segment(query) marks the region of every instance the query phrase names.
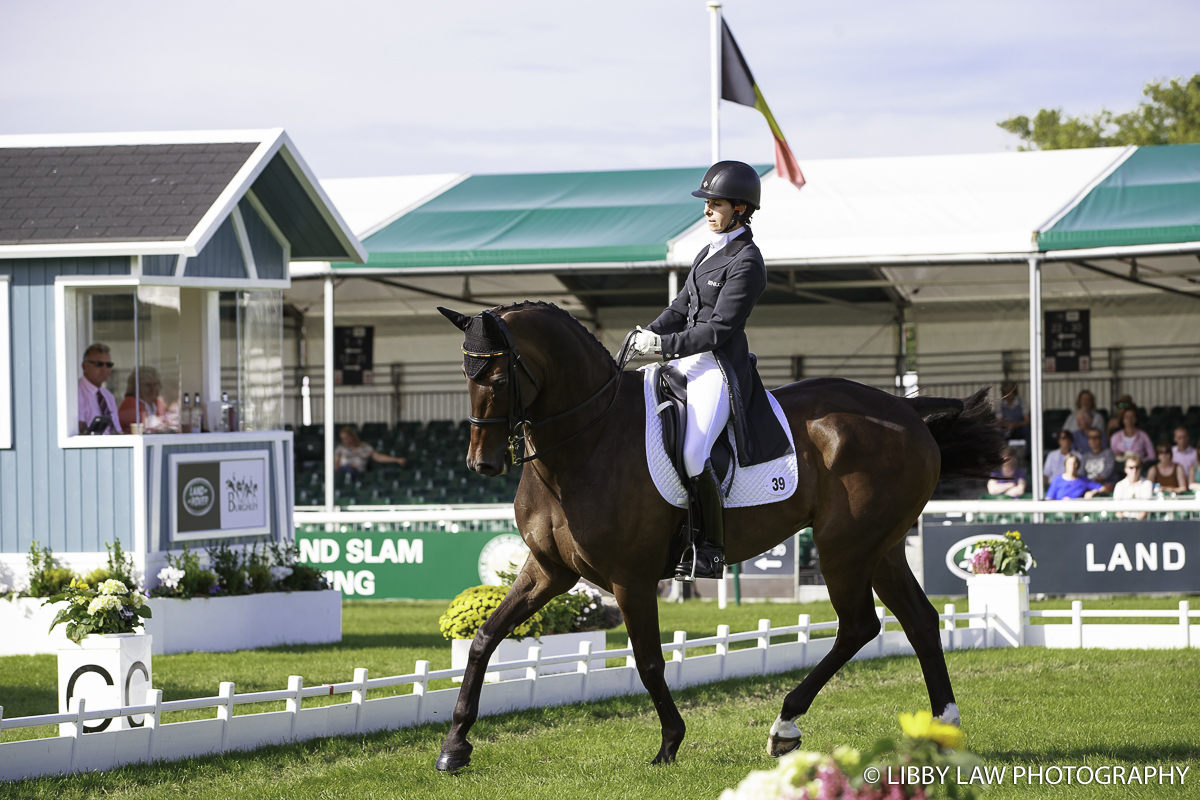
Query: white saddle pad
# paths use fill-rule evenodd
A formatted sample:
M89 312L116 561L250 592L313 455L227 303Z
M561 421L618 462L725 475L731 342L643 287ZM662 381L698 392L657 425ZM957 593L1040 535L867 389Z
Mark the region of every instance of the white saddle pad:
M791 497L796 488L798 480L797 458L789 424L776 399L768 392L768 397L774 412L788 438L792 452L775 460L745 468L736 465L736 443L731 424L726 430L730 445L735 454L732 483L724 507L745 507L777 502ZM663 443L661 418L657 415L654 388L661 365L650 365L641 369L644 373L644 391L646 410L646 449L649 471L661 495L668 503L680 508L686 507L687 494L667 454Z

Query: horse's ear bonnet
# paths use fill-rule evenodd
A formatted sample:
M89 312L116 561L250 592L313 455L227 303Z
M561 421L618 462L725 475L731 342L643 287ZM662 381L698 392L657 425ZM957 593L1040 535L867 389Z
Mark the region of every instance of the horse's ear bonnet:
M462 314L439 306L438 310L465 333L462 349L466 374L469 379L475 380L486 367L491 358L506 353L511 348L504 325L493 311L488 309L473 317L468 317Z

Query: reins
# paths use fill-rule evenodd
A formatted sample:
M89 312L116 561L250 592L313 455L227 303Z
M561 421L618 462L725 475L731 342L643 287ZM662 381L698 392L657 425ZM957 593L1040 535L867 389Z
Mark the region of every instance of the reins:
M492 315L503 338L502 348L489 353L474 353L463 350L464 355L483 358L489 358L506 354L510 356L508 369L509 401L506 416L486 418L469 415L468 420L472 425L481 427L493 424L507 424L509 435L508 439L510 460L513 466L521 465L538 459L562 447L596 425L612 410L619 395L619 386L625 367L632 357L629 347L632 337L632 332L626 336L615 363L617 371L603 386L589 397L572 408L537 422L530 421L528 409L522 399L518 368L525 373L537 391L541 389L540 384L517 351L516 346L503 319L489 309L483 313ZM528 456L516 454L519 443L524 454L528 438L533 430L574 414L604 394L615 382L617 386L612 399L604 411L586 425L551 447ZM514 409L519 409L519 414L514 416Z

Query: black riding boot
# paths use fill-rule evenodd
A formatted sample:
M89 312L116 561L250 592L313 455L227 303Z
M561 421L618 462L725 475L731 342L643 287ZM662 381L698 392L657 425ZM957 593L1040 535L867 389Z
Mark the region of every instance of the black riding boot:
M700 475L692 479L692 489L701 513L703 537L698 537L694 547L685 550L682 561L676 568L676 579L689 580L696 578L722 579L725 562L724 552L723 498L719 481L709 459Z

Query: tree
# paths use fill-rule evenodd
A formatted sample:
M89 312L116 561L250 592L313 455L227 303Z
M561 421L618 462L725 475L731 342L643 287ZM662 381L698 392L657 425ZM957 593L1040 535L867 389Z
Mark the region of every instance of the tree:
M1040 109L1033 119L1020 114L996 124L1003 129L1018 136L1022 142L1018 150L1042 150L1110 146L1200 143L1200 73L1184 82L1182 78L1147 83L1143 91L1145 99L1132 111L1116 114L1105 109L1091 115L1064 118L1062 109Z

